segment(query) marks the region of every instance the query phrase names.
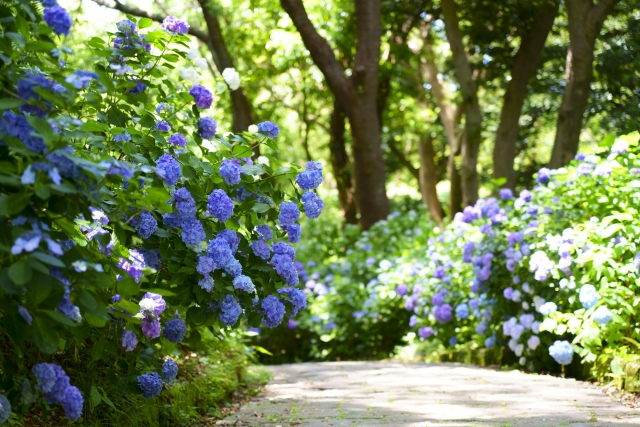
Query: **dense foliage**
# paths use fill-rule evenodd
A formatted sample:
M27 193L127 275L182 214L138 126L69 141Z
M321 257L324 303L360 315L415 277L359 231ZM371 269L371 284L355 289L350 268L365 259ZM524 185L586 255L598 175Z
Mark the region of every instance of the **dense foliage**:
M266 121L239 135L216 135L217 121L206 114L218 94L202 86L165 78L176 62L187 56L188 24L169 15L160 28L141 32L154 24L148 19L124 19L103 38L95 37L85 43L92 55L91 69L73 70L65 61L72 53L59 42L72 31L70 14L54 1L13 0L2 4L1 83L2 89L0 131L0 353L0 422L6 421L12 413L26 413L38 399L44 412L61 404L68 419L80 418L88 400L112 402L108 393L100 393L95 384L104 379L116 392L152 398L176 378L178 366L171 357L179 345L198 346L203 326L221 338L223 329L241 324L276 326L306 306L305 293L295 288L299 280L294 266L295 250L288 244L301 240L300 207L308 218L318 218L324 204L314 191L322 181L321 164L309 161L306 170L270 161L268 151L277 149L278 126ZM95 383L78 384L64 366L81 360L86 372L101 372ZM250 158L258 146L266 154L255 163ZM228 74L230 90L238 76ZM228 90L221 80L217 92ZM295 177L299 188L290 185Z
M466 208L443 230L439 230L423 216L412 212L395 214L366 233L352 246L354 250L301 270L301 279L305 280L310 298L310 319L296 323L296 334L319 337L327 351L299 354L300 358L360 357L354 332L376 338L371 325L387 325L385 339L398 344L406 333L406 340L431 343L430 348L473 349L505 347L504 363L518 365L532 371L557 371L568 364L573 375L584 375L580 363L587 364L593 377L601 379L624 375L624 365L640 358L640 331L637 326L639 251L638 245L637 190L639 184L638 133L615 139L611 137L604 140L593 155L579 155L570 167L557 170L541 169L537 175L538 185L515 196L510 190L501 190L499 196L480 200L475 206ZM402 314L410 315L405 325L399 324Z

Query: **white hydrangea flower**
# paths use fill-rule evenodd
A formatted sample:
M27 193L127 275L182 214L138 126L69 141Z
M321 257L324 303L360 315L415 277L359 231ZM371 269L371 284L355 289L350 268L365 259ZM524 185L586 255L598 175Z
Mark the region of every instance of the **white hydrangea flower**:
M194 61L195 66L203 70L206 70L208 67L208 63L206 59L204 58L199 58Z
M186 80L191 83L191 84L196 85L200 83L200 77L196 69L192 67L188 67L186 68L182 68L180 71L180 75L182 79Z
M267 166L270 166L270 162L268 158L264 156L259 156L257 160L258 165L259 164L263 164Z
M197 48L195 47L191 47L189 51L186 56L187 56L188 59L193 60L194 60L199 57L199 52Z
M223 78L231 90L237 90L240 86L240 76L238 72L233 68L226 68L222 73Z

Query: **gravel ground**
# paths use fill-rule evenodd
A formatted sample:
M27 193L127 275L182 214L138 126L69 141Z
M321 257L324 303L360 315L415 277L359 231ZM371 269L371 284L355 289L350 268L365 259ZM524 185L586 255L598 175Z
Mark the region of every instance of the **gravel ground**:
M595 427L640 426L640 409L628 408L613 400L593 385L569 379L525 374L517 371L505 372L457 364L427 364L388 362L331 362L273 366L268 368L273 372L273 379L264 392L233 415L216 423L222 425L262 427L396 426L429 427L433 426L524 427L584 426Z

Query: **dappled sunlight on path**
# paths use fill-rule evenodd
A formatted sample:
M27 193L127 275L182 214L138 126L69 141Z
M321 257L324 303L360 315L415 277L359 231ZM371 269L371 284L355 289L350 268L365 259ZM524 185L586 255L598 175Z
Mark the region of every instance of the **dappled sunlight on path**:
M582 426L599 427L640 426L640 411L624 407L612 400L592 385L576 381L545 376L528 375L518 372L503 372L457 364L413 364L393 362L336 362L332 363L309 363L269 367L275 376L265 392L236 414L219 423L224 425L272 427L281 426L319 427L340 426L446 426L450 427L467 426L525 427Z

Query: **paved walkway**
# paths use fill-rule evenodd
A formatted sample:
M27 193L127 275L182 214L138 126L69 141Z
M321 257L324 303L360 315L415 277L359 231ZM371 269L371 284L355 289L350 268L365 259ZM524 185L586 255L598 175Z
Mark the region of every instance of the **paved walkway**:
M503 372L457 364L416 364L392 362L333 362L274 366L269 368L273 373L273 379L264 392L234 415L217 423L223 425L271 427L390 426L430 427L434 426L521 427L587 426L596 427L640 426L640 410L627 408L610 399L594 386L577 381L544 376L528 375L517 372Z

